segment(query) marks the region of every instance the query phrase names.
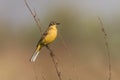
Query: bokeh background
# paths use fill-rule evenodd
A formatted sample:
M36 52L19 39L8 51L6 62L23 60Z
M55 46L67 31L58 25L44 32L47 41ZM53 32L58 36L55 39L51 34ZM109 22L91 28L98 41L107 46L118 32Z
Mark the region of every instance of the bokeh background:
M108 74L108 67L107 69L108 64L106 51L104 43L104 38L97 16L100 16L104 24L105 29L108 34L108 41L111 55L112 71L112 80L120 80L120 62L119 64L120 56L120 26L120 1L118 0L27 0L30 5L32 9L36 9L37 14L40 19L41 25L43 32L47 27L50 21L56 21L62 23L58 28L59 33L57 38L55 42L51 46L55 54L58 61L60 70L62 74L62 80L107 80ZM30 13L25 5L24 0L0 0L0 80L36 80L34 76L37 76L38 80L43 80L44 77L47 80L57 80L58 78L56 74L54 66L51 59L49 55L49 51L45 48L42 49L40 54L35 63L30 63L29 60L34 51L37 43L41 36L39 30Z

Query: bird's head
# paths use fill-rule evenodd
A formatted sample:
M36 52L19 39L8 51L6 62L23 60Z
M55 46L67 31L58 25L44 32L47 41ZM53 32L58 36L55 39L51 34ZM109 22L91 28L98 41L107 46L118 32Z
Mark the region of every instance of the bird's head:
M56 25L55 26L60 25L61 24L54 21L52 21L51 23L50 21L49 27L52 26Z

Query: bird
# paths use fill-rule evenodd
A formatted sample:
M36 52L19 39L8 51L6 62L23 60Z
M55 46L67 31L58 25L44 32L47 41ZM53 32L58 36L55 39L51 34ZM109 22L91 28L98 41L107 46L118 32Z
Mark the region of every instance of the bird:
M41 49L45 46L47 46L51 43L56 39L58 33L57 26L57 25L61 24L54 21L53 21L51 22L50 23L48 27L45 32L44 32L42 36L38 42L35 50L30 60L31 62L35 62L36 59L39 54Z

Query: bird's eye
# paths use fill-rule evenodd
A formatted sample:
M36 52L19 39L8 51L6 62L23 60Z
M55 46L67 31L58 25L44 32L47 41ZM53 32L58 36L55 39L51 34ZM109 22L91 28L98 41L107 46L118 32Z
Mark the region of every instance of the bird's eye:
M49 26L56 25L56 22L51 22L49 25Z
M52 25L54 25L53 21L51 24Z
M50 24L53 25L53 23Z

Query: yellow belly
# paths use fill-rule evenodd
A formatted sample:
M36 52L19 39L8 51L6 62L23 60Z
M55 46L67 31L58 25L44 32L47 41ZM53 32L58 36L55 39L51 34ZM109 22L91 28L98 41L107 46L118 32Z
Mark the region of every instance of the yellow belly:
M52 42L56 39L57 34L57 30L56 29L53 29L49 30L47 35L46 36L43 41L44 44L48 44Z

